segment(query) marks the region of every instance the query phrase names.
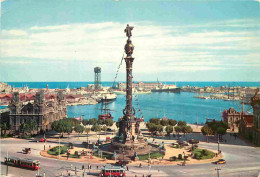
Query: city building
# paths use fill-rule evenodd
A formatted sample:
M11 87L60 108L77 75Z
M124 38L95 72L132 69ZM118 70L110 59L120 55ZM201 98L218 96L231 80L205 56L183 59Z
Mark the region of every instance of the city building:
M251 141L253 140L253 125L254 127L253 120L254 116L252 115L243 115L243 116L240 122L239 127L239 134L246 138L247 139Z
M160 88L164 85L161 83L150 83L138 82L136 83L132 83L133 87L133 88L141 90L143 89L145 90L149 90L154 89L159 87ZM118 83L117 88L121 90L125 90L126 88L126 83Z
M46 94L42 91L32 94L27 95L23 94L19 94L18 92L13 93L11 102L8 106L10 110L9 121L10 129L17 133L21 131L21 125L31 120L35 120L37 123L37 131L46 131L51 129L51 124L55 121L67 117L66 99L61 91L56 94Z
M260 146L260 100L259 93L258 95L259 90L257 90L254 96L255 97L252 97L251 101L251 105L253 109L253 116L254 114L253 123L254 123L253 130L253 142L256 146Z
M226 108L222 113L222 117L223 121L227 123L229 127L230 130L233 131L238 132L239 122L241 119L241 113L236 111L234 108L231 108L227 110Z

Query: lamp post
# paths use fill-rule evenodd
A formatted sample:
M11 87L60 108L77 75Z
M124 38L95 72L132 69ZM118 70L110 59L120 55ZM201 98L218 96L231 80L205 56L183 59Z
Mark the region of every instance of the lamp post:
M59 137L59 160L60 158L60 135Z
M218 155L220 151L219 146L220 142L219 141L219 133L218 136L218 142L217 140L218 146Z
M185 166L186 161L185 156L185 152L183 150L183 153L184 157L183 155L184 160L183 165Z
M221 170L218 166L214 169L217 171L217 177L219 177L219 170Z
M7 155L6 162L7 160L6 165L6 176L8 176L8 160L9 162L8 157L8 152L7 150Z

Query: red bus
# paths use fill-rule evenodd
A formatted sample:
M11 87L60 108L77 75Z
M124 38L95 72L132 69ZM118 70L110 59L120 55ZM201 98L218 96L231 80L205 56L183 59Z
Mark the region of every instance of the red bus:
M125 169L123 167L115 166L106 166L102 167L100 172L99 177L123 177L127 176L125 174Z
M5 164L6 164L19 167L28 168L34 170L38 170L40 167L40 162L37 160L28 159L28 158L21 159L17 157L5 157Z

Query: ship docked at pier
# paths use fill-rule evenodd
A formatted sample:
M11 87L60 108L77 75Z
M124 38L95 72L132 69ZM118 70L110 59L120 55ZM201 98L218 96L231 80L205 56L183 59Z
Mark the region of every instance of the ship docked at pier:
M176 93L180 93L180 91L181 89L175 85L161 85L163 86L158 85L158 87L155 87L157 88L151 90L151 92L167 92Z

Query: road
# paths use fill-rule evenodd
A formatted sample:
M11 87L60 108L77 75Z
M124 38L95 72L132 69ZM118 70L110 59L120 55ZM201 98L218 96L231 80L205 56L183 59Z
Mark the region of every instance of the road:
M63 172L65 175L66 170L71 168L71 163L74 170L75 166L80 169L83 163L71 162L65 161L61 161L54 159L50 159L43 157L42 158L39 154L42 149L43 151L44 143L39 143L28 140L12 139L2 139L0 144L1 150L1 161L3 162L8 150L9 156L13 156L30 158L40 160L41 164L40 174L46 173L46 177L52 177L60 175ZM221 176L257 176L260 171L260 148L257 148L249 146L243 146L224 144L226 145L220 145L221 150L227 163L224 165L217 165L221 169L219 172ZM151 171L154 174L151 176L158 176L159 173L154 173L159 170L163 176L217 176L217 172L214 168L218 167L214 164L204 163L206 164L195 164L184 166L180 166L176 165L172 166L152 166ZM34 176L38 172L14 167L9 167L9 176L17 176L30 177ZM141 169L137 167L133 166L129 166L130 172L138 172L142 177L141 173L149 171L147 165ZM206 148L217 150L217 143L200 143L200 148ZM32 147L32 154L22 154L21 150L26 147ZM6 166L2 164L1 167L1 173L3 177L6 170ZM57 145L55 142L49 143L48 141L47 145ZM94 166L102 164L92 164L93 168ZM87 166L87 163L84 164Z

